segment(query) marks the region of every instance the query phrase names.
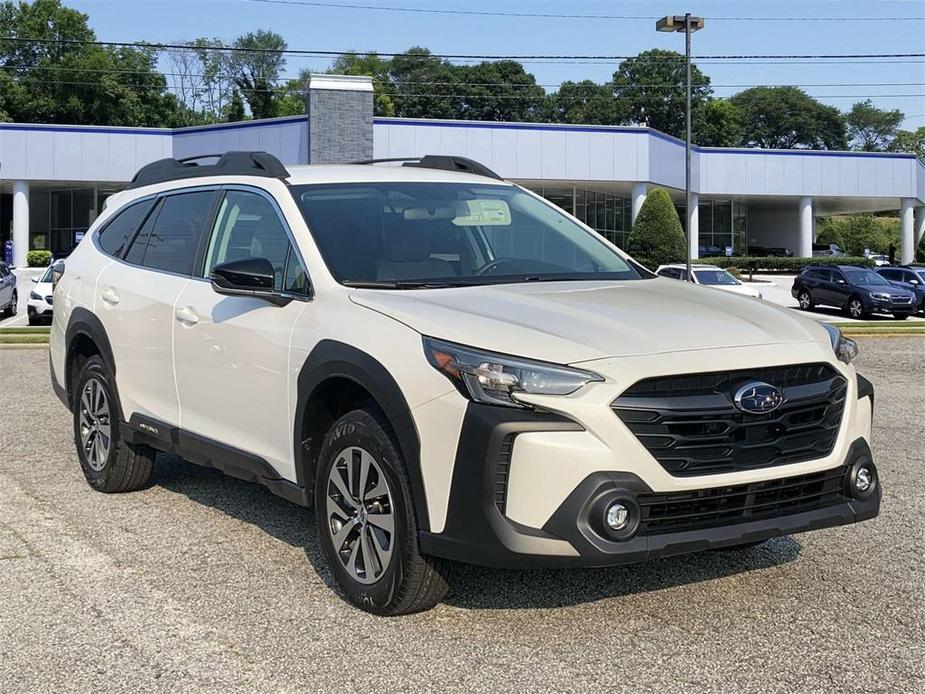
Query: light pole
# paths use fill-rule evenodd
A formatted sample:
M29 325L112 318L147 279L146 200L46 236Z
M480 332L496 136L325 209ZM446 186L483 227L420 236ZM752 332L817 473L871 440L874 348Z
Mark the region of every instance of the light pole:
M692 206L691 197L691 33L704 28L704 20L700 17L693 17L689 12L682 16L666 16L658 20L656 24L657 31L666 32L685 32L686 96L686 128L685 151L686 162L685 181L686 202L685 213L687 218L685 226L686 234L686 260L687 278L689 282L693 282L691 263L691 210Z

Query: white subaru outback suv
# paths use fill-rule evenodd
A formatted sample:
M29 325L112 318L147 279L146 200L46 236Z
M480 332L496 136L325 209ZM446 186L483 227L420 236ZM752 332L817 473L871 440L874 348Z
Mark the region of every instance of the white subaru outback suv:
M314 509L318 536L333 575L350 601L375 614L399 614L429 608L444 597L450 560L504 567L616 565L700 550L747 546L777 536L876 517L882 493L869 447L874 389L850 364L857 347L834 330L773 305L656 277L580 222L527 190L502 180L478 163L454 157L426 157L399 165L319 165L287 169L269 154L237 152L206 165L163 159L140 170L128 190L111 197L103 214L64 265L56 265L51 356L52 385L71 413L79 462L90 486L106 493L136 490L148 483L157 450L266 485L273 493Z

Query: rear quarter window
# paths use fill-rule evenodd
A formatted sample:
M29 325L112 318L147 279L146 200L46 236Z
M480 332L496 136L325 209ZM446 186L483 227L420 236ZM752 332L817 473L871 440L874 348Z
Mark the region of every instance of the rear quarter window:
M152 199L129 205L114 216L99 233L98 242L103 251L109 255L116 257L122 257L135 232L144 220L154 205L154 200Z

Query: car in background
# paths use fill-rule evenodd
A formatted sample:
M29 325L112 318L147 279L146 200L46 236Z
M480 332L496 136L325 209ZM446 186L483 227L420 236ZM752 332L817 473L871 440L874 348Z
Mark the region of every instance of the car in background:
M31 279L35 285L30 293L27 304L28 322L30 326L38 325L46 321L50 323L53 315L52 281L53 269L51 264L40 277Z
M911 266L892 266L888 267L877 268L876 272L892 284L911 292L916 296L917 304L917 310L925 312L925 267Z
M15 316L17 311L18 295L16 288L17 284L16 276L5 262L0 262L0 319Z
M869 318L873 313L890 314L901 320L913 314L916 309L915 297L913 293L892 284L874 270L855 266L828 266L812 265L806 267L794 280L791 293L803 310L812 310L819 305L836 307L844 310L854 319Z
M748 296L758 299L763 299L762 294L756 289L746 286L726 270L713 265L699 264L693 264L692 268L694 283L719 289L734 293ZM656 271L657 276L687 281L687 270L685 265L681 264L661 265Z
M749 246L748 253L747 255L754 257L791 257L795 254L792 250L781 247L771 247Z
M873 254L867 256L869 260L873 261L876 267L888 266L892 264L890 260L889 256L880 254Z
M720 257L725 256L725 250L719 246L711 245L698 245L698 257Z
M812 244L812 255L815 257L823 257L844 256L847 254L836 244Z

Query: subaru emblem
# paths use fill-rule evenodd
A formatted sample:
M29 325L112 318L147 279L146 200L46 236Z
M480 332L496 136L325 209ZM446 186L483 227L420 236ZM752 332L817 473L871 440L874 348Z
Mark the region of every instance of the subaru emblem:
M734 397L734 403L742 411L751 414L767 414L777 409L784 401L783 393L776 387L763 382L751 382L744 385L737 390Z

